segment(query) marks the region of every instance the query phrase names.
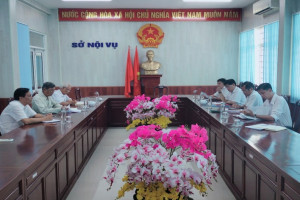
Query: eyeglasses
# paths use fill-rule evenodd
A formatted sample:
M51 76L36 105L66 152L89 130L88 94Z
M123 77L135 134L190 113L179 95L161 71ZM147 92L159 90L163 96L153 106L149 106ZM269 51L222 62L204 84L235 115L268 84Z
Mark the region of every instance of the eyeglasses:
M55 89L51 88L47 89L47 92L54 92Z

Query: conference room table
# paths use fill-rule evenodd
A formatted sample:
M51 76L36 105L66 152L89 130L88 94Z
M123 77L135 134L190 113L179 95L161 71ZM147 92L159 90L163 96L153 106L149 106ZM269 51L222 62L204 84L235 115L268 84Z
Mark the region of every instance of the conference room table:
M45 199L50 200L66 198L104 134L107 127L124 127L126 122L125 107L132 99L121 96L102 96L103 100L85 111L80 113L70 113L72 123L42 123L24 126L14 130L0 137L2 139L13 139L13 141L0 141L0 199ZM220 113L212 113L207 105L201 105L193 100L193 95L179 95L178 110L176 117L172 122L171 126L198 124L206 128L209 136L207 146L216 156L220 174L237 199L300 199L300 134L288 129L276 132L272 131L250 129L245 126L262 122L255 120L241 120L242 124L235 127L233 113L226 122L221 118Z

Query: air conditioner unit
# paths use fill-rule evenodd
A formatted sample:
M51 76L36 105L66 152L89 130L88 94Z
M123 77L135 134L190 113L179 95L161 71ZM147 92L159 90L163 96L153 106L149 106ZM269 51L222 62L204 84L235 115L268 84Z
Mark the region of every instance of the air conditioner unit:
M273 12L279 9L279 0L262 0L255 2L253 5L253 14L256 15L269 14L271 12Z

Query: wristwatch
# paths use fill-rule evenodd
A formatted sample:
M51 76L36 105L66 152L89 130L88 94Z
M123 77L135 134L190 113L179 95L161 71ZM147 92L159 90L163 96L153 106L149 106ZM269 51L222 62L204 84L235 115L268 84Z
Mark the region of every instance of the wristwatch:
M220 91L217 93L221 94L223 92Z

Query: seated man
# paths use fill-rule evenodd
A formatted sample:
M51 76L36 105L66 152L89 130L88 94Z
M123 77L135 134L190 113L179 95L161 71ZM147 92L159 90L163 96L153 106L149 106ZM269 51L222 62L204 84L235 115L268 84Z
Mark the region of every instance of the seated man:
M229 92L225 86L225 84L224 86L226 80L227 79L221 78L217 80L217 91L214 95L213 93L213 98L220 100L221 100L220 95L220 94L224 94L222 95L226 98L225 99L228 97L229 93Z
M246 103L243 105L233 104L233 107L238 108L246 108L252 110L256 107L259 106L261 106L263 103L262 98L258 92L254 90L254 84L250 82L244 82L241 88L246 97Z
M52 114L46 115L46 116L39 114L32 110L29 104L31 104L32 99L31 94L28 88L19 88L15 90L14 95L14 101L10 102L8 106L4 109L0 117L0 130L2 134L4 134L9 132L25 124L29 124L41 122L43 121L52 120Z
M49 82L45 82L42 87L42 92L39 93L34 96L32 102L32 108L38 113L46 114L49 113L56 113L60 112L62 105L53 100L52 95L53 94L55 89L55 85L53 83Z
M243 113L250 116L253 116L257 118L270 121L274 121L278 122L279 125L284 126L291 127L292 123L290 111L289 107L286 101L282 96L278 96L277 94L272 91L272 86L268 83L264 83L260 85L259 85L257 89L257 90L264 100L265 100L262 106L259 107L253 111L246 109Z
M63 106L69 106L67 105L75 104L76 103L75 99L74 102L67 94L71 91L71 87L68 83L68 85L64 85L59 88L61 89L55 90L55 91L52 96L55 101L59 103Z
M233 104L244 105L246 102L246 98L244 94L241 89L236 86L236 82L232 79L229 79L225 81L225 86L229 92L229 94L226 98L221 92L220 96L221 100L226 103L229 104Z

